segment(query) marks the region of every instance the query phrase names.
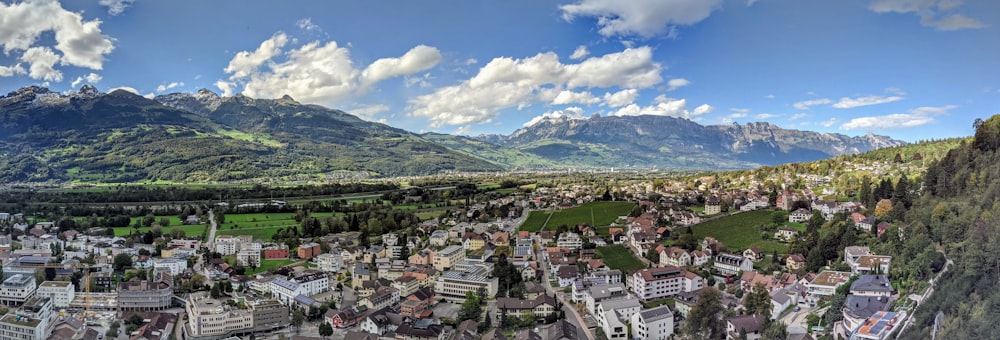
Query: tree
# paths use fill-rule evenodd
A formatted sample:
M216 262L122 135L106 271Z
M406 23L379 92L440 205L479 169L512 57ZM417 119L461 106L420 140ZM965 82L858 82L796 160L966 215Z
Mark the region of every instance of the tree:
M333 334L333 329L331 325L327 322L324 322L318 326L318 330L319 334L320 335L325 338Z
M775 322L770 322L762 332L761 337L762 340L783 340L788 337L787 326L781 322L773 321Z
M120 272L127 268L131 268L133 264L132 259L130 255L124 253L120 253L114 257L113 264L115 271Z
M659 258L660 256L656 249L657 248L651 248L645 253L645 258L649 260L650 262L657 263L659 262Z
M466 291L466 301L462 304L458 314L458 322L466 320L471 320L478 321L482 313L482 307L480 304L480 296L471 291Z
M772 306L770 295L764 285L758 282L746 296L745 305L747 314L760 315L770 318Z
M878 201L876 205L874 213L877 218L882 218L888 215L893 209L893 204L891 200L883 199Z
M720 291L712 287L703 288L699 294L699 298L695 304L691 309L685 325L685 333L699 336L705 339L722 339L724 336L724 326L722 320L722 315L724 308L721 302L722 295Z
M219 282L216 282L212 287L210 291L210 294L212 298L218 298L222 295L220 286Z
M300 310L296 309L293 313L291 320L291 325L295 327L296 329L296 333L300 332L300 328L304 321L305 317L303 313Z

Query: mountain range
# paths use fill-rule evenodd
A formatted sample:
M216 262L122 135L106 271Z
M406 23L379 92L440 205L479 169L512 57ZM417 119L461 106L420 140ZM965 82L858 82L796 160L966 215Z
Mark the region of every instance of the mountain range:
M122 90L103 93L88 85L75 92L57 93L42 87L23 87L0 98L0 183L62 181L109 182L159 181L176 182L204 182L256 179L294 180L324 178L355 178L435 174L447 171L499 171L516 168L597 168L620 167L726 169L811 160L904 144L888 137L872 135L857 137L785 129L766 123L724 126L704 126L684 119L656 116L545 119L507 135L484 135L473 138L433 133L417 134L383 124L366 121L339 110L300 103L287 96L277 99L256 99L240 95L225 97L204 89L194 93L176 93L147 98Z

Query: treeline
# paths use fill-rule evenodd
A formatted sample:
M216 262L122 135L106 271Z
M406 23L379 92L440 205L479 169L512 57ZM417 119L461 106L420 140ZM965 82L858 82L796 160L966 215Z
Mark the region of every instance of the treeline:
M962 142L960 146L948 152L946 156L928 168L924 184L927 194L917 201L907 214L905 224L899 229L909 238L925 238L929 247L937 243L954 263L938 282L934 292L915 312L913 323L899 338L929 338L938 312L943 314L936 336L941 339L1000 339L1000 328L996 327L1000 320L1000 288L1000 175L1000 115L989 119L975 121L976 133L971 142Z
M0 202L11 204L52 203L71 203L78 204L168 202L213 201L222 201L248 199L282 199L286 197L299 197L337 195L354 193L385 191L399 189L397 184L385 182L377 183L340 183L283 187L274 187L259 185L248 187L237 187L233 186L194 188L175 186L118 185L109 187L107 191L46 191L24 190L7 190L0 192Z

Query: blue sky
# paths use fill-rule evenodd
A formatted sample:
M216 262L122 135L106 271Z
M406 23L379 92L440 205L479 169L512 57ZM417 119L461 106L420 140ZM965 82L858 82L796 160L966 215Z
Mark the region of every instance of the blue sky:
M909 141L971 135L973 119L1000 113L1000 2L989 0L871 0L865 1L715 0L413 1L196 1L102 0L80 1L32 0L14 2L0 1L0 93L28 85L45 85L63 93L89 83L104 91L122 87L150 96L206 88L229 96L240 92L258 98L275 98L287 94L299 101L324 105L415 132L431 131L472 135L510 132L542 119L561 117L584 119L594 116L654 114L684 117L706 125L766 121L788 128L859 135L871 132Z

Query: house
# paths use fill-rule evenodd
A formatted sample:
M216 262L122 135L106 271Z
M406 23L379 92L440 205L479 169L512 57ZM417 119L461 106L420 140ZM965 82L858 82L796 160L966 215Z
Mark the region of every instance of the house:
M877 237L881 237L890 227L891 225L886 222L882 222L877 225Z
M748 271L753 269L753 264L751 260L745 257L727 253L723 253L715 256L713 266L721 275L734 275L741 271Z
M583 245L582 240L579 234L572 232L565 232L560 234L557 241L557 247L573 250L581 249Z
M434 302L435 295L433 290L428 287L424 287L419 289L406 297L400 304L400 314L406 317L416 318L426 311Z
M856 228L862 229L866 231L871 231L874 225L875 220L875 216L866 216L856 212L851 214L850 218L854 224Z
M352 306L339 311L331 309L324 315L324 320L328 322L335 328L347 328L356 325L363 320L362 314L358 314Z
M879 311L863 322L853 330L851 339L864 340L886 340L899 323L898 319L899 315L893 312L883 311Z
M577 327L564 319L558 320L549 327L545 339L550 340L574 340L578 339L578 334Z
M678 247L668 247L660 253L660 263L662 266L666 266L687 267L692 265L692 258L688 252Z
M857 260L850 264L852 269L852 274L888 273L892 260L892 256L874 255L861 255Z
M850 288L850 295L891 297L896 292L885 275L861 275L852 284Z
M433 323L433 320L427 319L421 319L410 322L405 322L396 329L396 339L411 340L425 340L440 339L444 332L444 326L437 323Z
M851 273L847 272L831 271L822 271L810 282L806 285L807 289L807 301L814 306L818 300L824 297L832 296L838 287L850 280Z
M496 231L492 236L492 243L496 246L509 246L509 234L505 231Z
M299 245L297 253L298 257L302 259L309 259L313 257L322 253L319 243L310 242L305 244Z
M699 244L701 250L705 252L710 255L719 253L719 249L722 244L717 240L712 237L705 237Z
M776 240L777 239L783 240L787 242L787 241L791 241L795 239L798 235L798 231L792 227L784 226L778 229L774 236Z
M786 258L786 266L788 269L797 271L804 267L806 259L802 254L797 253L791 255Z
M599 284L593 285L583 290L582 299L587 310L591 314L596 314L597 305L605 301L624 299L631 299L632 295L628 291L625 285L621 283L615 283L613 284Z
M557 307L556 298L546 295L538 295L535 299L531 300L503 297L497 298L496 305L497 310L496 317L498 324L500 320L504 315L517 317L523 319L529 315L533 315L536 319L542 319L552 314L557 312L556 305Z
M579 268L574 265L567 265L565 266L560 266L559 268L557 278L558 276L559 287L567 287L571 285L579 276Z
M789 214L789 222L794 223L800 223L807 222L811 218L812 214L810 211L803 208L799 208Z
M751 246L743 252L743 256L748 259L752 261L758 261L764 258L763 251L759 247L755 246Z
M444 230L434 230L429 238L430 245L438 247L442 247L447 245L449 238L448 231Z
M719 214L721 211L721 201L718 197L713 195L707 198L705 202L704 213L706 215L710 215Z
M629 321L630 316L640 311L641 305L637 299L620 299L616 300L605 301L597 305L595 316L598 322L598 326L601 327L608 339L626 339L628 328L625 322Z
M867 255L871 255L870 249L865 246L849 246L844 248L844 262L853 268L857 265L857 261L863 256Z
M360 322L361 329L367 333L374 334L381 336L387 333L395 331L399 325L403 323L403 318L400 314L391 312L388 307L376 311L364 318L364 320Z
M726 339L740 339L740 335L741 331L746 334L746 340L753 340L760 339L763 326L766 320L764 316L756 315L745 315L743 316L738 316L725 319L726 329Z
M481 235L474 233L470 232L464 234L462 243L464 250L477 250L482 248L486 244L485 241Z
M633 337L646 340L666 340L672 337L673 331L673 313L668 306L661 306L644 310L632 315L630 319Z
M667 266L659 268L649 268L635 271L627 277L627 285L636 295L641 301L651 301L669 297L677 294L681 292L686 292L698 290L705 286L705 280L701 277L680 267Z
M693 266L701 266L707 263L710 258L708 253L698 250L690 252L691 260Z

